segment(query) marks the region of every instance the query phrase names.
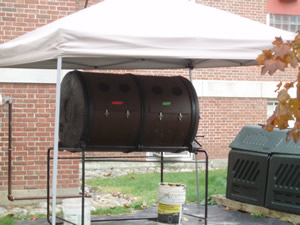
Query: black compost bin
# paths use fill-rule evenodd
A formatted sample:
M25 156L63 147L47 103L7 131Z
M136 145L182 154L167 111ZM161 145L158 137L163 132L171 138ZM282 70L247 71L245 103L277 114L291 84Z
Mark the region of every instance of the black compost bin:
M245 126L230 145L232 149L229 154L228 171L227 190L226 194L227 198L251 204L262 206L269 208L292 213L300 213L300 143L295 144L293 140L286 142L286 135L288 130L282 130L276 129L272 132L268 132L264 130L259 126Z
M300 142L296 143L292 140L287 143L285 139L286 132L285 132L281 142L279 142L273 152L272 156L269 163L269 173L267 186L265 206L272 209L283 211L291 213L300 214Z
M68 148L78 148L84 146L85 150L114 151L136 151L144 151L148 145L147 151L161 151L159 147L191 146L196 134L198 127L199 113L198 98L192 83L183 77L179 76L174 77L150 76L140 76L129 74L116 74L92 73L76 71L72 71L65 76L61 84L60 123L59 138L60 136L60 146ZM169 148L163 148L163 151L179 152L183 149Z
M230 145L232 149L229 154L228 168L227 189L226 194L227 198L243 202L261 206L264 206L265 195L265 191L267 180L268 161L277 139L278 133L268 133L258 126L245 126Z

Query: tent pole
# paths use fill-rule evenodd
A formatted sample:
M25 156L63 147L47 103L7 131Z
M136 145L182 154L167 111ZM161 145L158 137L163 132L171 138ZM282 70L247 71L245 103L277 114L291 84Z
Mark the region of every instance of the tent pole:
M55 117L55 123L54 142L54 147L53 164L53 168L52 187L52 225L56 224L56 197L57 177L58 155L58 145L59 137L58 139L59 133L59 126L60 100L60 84L61 78L62 62L62 58L59 56L57 59L57 71L56 90L56 98Z
M191 82L192 84L193 82L193 77L192 68L189 68L189 79Z

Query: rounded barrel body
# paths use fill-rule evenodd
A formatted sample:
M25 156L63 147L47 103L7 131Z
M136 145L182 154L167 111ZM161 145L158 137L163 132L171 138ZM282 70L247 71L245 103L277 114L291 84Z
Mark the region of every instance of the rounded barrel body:
M99 146L122 146L125 148L130 146L131 151L140 151L146 146L189 146L195 137L198 126L199 114L198 99L193 86L188 80L182 77L140 76L129 74L118 75L114 74L86 73L88 72L71 71L65 76L61 84L60 123L60 144L65 147L75 148L83 146L87 149Z

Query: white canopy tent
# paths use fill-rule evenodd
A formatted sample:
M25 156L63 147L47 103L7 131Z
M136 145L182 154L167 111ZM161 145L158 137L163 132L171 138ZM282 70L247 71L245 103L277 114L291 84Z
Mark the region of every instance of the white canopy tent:
M0 67L31 68L56 68L56 60L60 55L64 60L63 69L85 69L89 68L112 69L123 69L130 68L141 69L148 68L152 69L181 68L191 67L195 68L210 67L251 65L256 64L254 60L262 49L270 48L271 43L275 36L281 36L285 38L290 38L291 34L233 14L213 8L189 2L188 0L108 0L63 18L4 44L0 45Z
M57 69L56 111L55 124L54 153L52 196L53 209L55 209L56 202L56 187L58 144L58 137L60 82L61 69L158 69L195 68L252 65L256 64L255 60L261 50L270 48L275 36L280 36L286 39L292 39L295 35L224 11L183 0L107 0L63 18L6 43L0 45L0 68L24 68ZM52 219L52 224L55 224L55 210L53 210Z

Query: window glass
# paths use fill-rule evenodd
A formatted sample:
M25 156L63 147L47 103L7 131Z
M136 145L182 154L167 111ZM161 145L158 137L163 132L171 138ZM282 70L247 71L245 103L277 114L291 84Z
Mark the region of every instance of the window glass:
M270 14L270 26L272 26L281 29L286 30L291 32L295 32L300 29L300 16L294 15L286 15L274 14Z

